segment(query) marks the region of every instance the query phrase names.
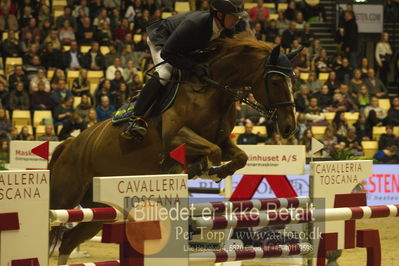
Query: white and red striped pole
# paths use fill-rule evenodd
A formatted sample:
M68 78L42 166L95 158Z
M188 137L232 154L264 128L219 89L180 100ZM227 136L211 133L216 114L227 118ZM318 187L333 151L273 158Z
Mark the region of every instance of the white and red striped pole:
M86 263L76 264L62 265L65 266L118 266L120 265L119 260L115 261L110 261L100 262Z
M239 228L263 226L291 224L299 223L318 222L338 221L378 218L399 216L399 204L397 205L369 206L359 207L338 208L307 210L302 210L272 211L255 213L233 214L225 216L195 217L193 220L197 228L206 229L216 229Z
M194 264L217 263L231 261L236 261L249 260L261 258L281 257L299 255L305 255L309 254L313 252L313 248L311 244L307 243L302 243L298 244L294 244L271 246L255 247L238 249L226 251L222 250L218 251L195 253L189 255L189 261L190 265Z
M290 198L281 198L259 199L236 201L209 202L205 203L194 203L189 206L193 212L194 216L203 215L206 213L211 213L212 215L216 214L238 212L247 212L253 209L260 210L275 210L283 208L291 208L306 207L310 202L310 197L292 197Z
M123 220L123 213L116 209L117 208L108 207L106 208L94 208L72 209L50 210L50 216L51 224L54 225L62 223L73 222L85 222L104 221L108 221Z

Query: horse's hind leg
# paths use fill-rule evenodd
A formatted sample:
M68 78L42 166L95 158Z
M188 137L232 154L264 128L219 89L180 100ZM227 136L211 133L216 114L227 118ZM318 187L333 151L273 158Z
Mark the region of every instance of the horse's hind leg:
M72 251L79 245L85 241L90 239L96 235L102 228L103 222L84 222L80 223L72 229L64 233L59 251L58 265L63 265L67 264L67 261ZM106 205L100 203L96 203L92 201L92 194L91 188L85 195L84 199L81 203L82 206L86 208L91 208L106 207Z

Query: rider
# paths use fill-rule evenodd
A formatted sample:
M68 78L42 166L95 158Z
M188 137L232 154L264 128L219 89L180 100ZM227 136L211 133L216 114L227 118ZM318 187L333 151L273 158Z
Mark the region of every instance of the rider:
M146 83L134 107L134 114L129 120L127 128L122 132L122 136L131 140L136 135L144 136L147 133L148 125L144 117L145 113L154 101L162 88L167 84L171 77L172 68L175 67L180 69L194 71L200 78L208 75L208 66L204 63L199 63L194 59L193 52L205 49L209 44L209 42L220 37L232 37L235 30L240 30L237 23L246 13L243 8L243 0L213 0L211 4L212 11L195 11L176 15L152 24L146 30L148 34L148 43L154 63L156 66L156 74L150 79ZM156 65L164 61L164 64ZM244 30L245 26L240 29Z

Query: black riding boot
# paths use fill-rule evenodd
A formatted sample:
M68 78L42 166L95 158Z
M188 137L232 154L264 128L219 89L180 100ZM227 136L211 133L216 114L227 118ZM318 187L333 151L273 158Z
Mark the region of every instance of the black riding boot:
M157 97L158 94L163 85L161 84L157 74L147 81L144 87L141 91L140 95L135 105L134 110L134 114L129 120L128 124L125 130L121 134L123 138L130 139L137 138L141 139L147 134L148 125L145 119L143 118L146 112L151 106Z

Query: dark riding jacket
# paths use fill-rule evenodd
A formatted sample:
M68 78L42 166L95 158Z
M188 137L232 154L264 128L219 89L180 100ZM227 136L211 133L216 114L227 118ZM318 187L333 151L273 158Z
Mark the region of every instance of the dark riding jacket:
M213 24L214 14L206 11L194 11L191 12L175 15L156 22L146 28L149 38L154 45L162 47L161 56L164 60L173 66L182 69L189 70L199 62L195 55L197 51L203 50L208 47L213 31ZM234 33L242 31L246 29L246 24L243 20L238 22L234 30L223 30L220 37L232 37Z

